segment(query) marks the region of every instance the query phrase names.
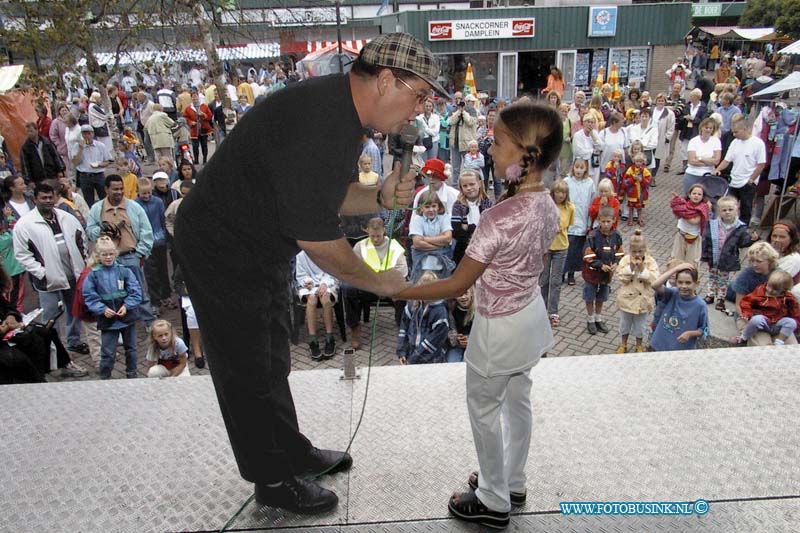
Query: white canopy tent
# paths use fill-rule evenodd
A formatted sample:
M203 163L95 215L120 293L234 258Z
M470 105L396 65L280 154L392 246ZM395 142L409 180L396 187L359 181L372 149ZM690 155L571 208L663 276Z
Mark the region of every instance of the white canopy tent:
M796 55L800 55L800 39L782 49L777 52L781 54Z

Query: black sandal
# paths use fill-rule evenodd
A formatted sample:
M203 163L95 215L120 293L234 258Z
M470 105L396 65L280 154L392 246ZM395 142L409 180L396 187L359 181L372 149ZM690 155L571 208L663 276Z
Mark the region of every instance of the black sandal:
M510 501L511 505L519 507L524 505L526 501L526 492L521 492L523 493L511 491L510 494ZM478 479L479 475L478 471L473 471L469 477L468 482L469 487L474 491L478 489Z
M448 503L448 508L451 514L462 520L479 524L483 526L498 529L505 529L509 524L510 520L508 512L502 512L494 511L485 506L478 498L474 491L460 493L454 493L451 497Z

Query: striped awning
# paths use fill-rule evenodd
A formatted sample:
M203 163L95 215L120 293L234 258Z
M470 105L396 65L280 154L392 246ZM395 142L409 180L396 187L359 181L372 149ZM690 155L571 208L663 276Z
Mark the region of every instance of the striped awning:
M186 62L205 63L208 59L204 49L171 49L169 50L137 50L125 51L120 54L120 64L125 65L136 64L148 61L156 63ZM217 50L220 60L235 60L256 59L277 58L281 55L279 43L270 42L268 43L251 43L236 45L218 46ZM116 59L116 54L103 52L94 54L101 65L113 65ZM85 58L78 63L78 67L85 65Z
M6 66L0 67L0 93L6 92L14 88L18 80L24 69L24 65L12 65L10 66Z
M314 52L320 49L327 48L337 44L337 41L307 41L307 51L310 53ZM341 41L342 45L358 52L369 41L366 39L361 39L359 40L345 40Z

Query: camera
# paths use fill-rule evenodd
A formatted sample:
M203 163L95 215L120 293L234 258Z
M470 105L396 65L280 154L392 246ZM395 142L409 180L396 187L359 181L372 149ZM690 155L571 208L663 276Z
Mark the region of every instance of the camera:
M462 101L458 103L458 107L465 107L465 105L466 105L464 101Z

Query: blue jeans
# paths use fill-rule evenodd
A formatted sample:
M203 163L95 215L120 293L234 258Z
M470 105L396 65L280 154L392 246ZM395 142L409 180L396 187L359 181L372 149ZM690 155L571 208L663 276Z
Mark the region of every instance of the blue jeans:
M38 291L40 304L43 310L43 321L46 322L55 317L58 313L58 303L62 302L65 308L64 317L64 322L66 325L66 331L59 334L63 337L66 334L68 348L73 348L81 343L80 337L81 333L81 321L72 315L71 309L75 294L74 286L69 289L49 292Z
M793 334L797 326L796 320L786 317L780 319L772 326L764 315L755 315L749 320L742 333L742 337L746 339L750 339L759 331L765 331L774 337L782 333L787 338Z
M539 278L539 283L543 300L545 301L548 315L558 314L560 297L562 276L567 255L567 249L564 250L550 251L545 255L545 260L544 269Z
M137 377L137 363L136 332L135 325L131 325L123 329L101 330L101 358L99 368L101 380L110 379L116 357L117 341L120 334L122 335L126 365L126 375L128 379Z
M142 294L142 301L139 307L140 317L147 327L151 326L155 320L151 307L149 294L142 267L140 263L140 258L134 253L118 256L117 261L121 264L129 268L134 274L139 282Z
M450 363L455 362L463 362L464 352L465 354L465 348L459 347L450 347L446 353L446 362Z
M458 189L458 185L462 161L462 157L465 152L460 152L456 146L451 146L450 151L452 172L450 180L452 186Z

